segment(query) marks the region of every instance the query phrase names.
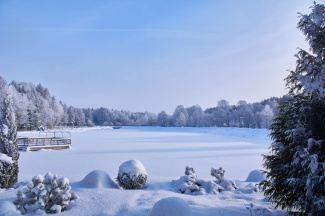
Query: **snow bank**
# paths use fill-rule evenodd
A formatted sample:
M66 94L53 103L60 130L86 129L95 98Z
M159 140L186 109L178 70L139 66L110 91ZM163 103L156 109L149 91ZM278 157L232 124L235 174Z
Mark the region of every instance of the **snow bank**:
M170 198L165 198L158 201L153 207L151 211L150 216L193 216L192 211L187 203L183 200L179 198L175 197L168 197Z
M101 187L108 188L117 188L116 184L105 171L101 170L95 170L86 175L83 180L79 182L79 186L86 188L103 188Z
M0 160L5 162L11 164L13 163L12 158L8 156L5 154L0 153Z
M4 201L5 202L0 202L0 216L15 216L22 215L18 212L20 211L17 211L16 207L12 202Z
M246 182L260 182L264 180L265 180L265 175L259 170L254 170L250 172L246 180Z

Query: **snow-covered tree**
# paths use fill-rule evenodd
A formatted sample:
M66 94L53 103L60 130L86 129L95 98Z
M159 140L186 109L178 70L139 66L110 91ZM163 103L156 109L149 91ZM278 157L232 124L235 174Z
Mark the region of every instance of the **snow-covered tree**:
M174 112L173 117L173 125L177 127L182 127L187 126L188 120L188 114L186 110L183 105L178 105Z
M6 97L3 102L0 115L0 188L12 188L13 184L17 182L18 178L18 170L19 172L18 164L19 154L18 147L16 141L17 134L17 130L15 122L15 117L14 112L12 106L12 99L10 93L10 89Z
M189 118L189 126L194 127L202 127L206 125L205 122L205 115L201 107L197 105L192 107L192 112Z
M312 12L308 15L302 15L297 27L303 32L309 43L312 54L304 50L300 49L297 55L297 63L295 71L290 71L290 75L286 79L286 84L289 89L289 94L293 97L289 101L280 103L279 108L279 112L270 128L273 141L271 145L271 154L264 156L266 172L266 180L261 182L266 198L278 207L285 208L295 212L296 214L303 215L309 214L318 216L325 215L325 107L325 15L325 5L313 3Z
M168 125L168 116L166 112L164 111L162 111L158 114L157 119L157 125L163 127L167 127Z

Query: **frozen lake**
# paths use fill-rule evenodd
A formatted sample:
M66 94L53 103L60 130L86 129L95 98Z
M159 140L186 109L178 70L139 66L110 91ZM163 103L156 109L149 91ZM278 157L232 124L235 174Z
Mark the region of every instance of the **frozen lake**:
M77 129L72 131L72 139L73 149L68 150L56 151L22 152L19 160L21 180L29 179L37 173L45 173L48 171L68 176L71 180L77 180L93 170L100 169L105 170L109 175L114 176L117 174L119 165L128 160L133 159L138 159L143 163L147 170L149 176L156 177L178 177L184 173L184 169L186 165L190 165L196 169L197 175L203 178L210 177L210 171L211 167L223 167L226 171L227 178L245 180L250 171L256 169L261 169L262 159L261 154L267 153L270 144L270 140L267 135L268 131L263 129L231 128L172 128L150 127L123 127L115 131L109 127L97 128L88 129ZM31 133L25 132L20 134L27 135Z

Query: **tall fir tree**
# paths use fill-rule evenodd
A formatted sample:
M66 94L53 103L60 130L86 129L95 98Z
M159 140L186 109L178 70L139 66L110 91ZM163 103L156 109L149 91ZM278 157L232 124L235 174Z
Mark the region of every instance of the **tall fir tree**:
M314 215L318 216L325 215L325 24L325 5L313 3L315 4L311 7L312 11L309 15L302 15L297 27L303 32L310 46L311 53L304 50L300 49L297 55L297 62L296 69L290 73L286 80L286 84L292 97L289 101L280 103L279 107L279 112L274 120L274 123L270 126L273 142L270 147L271 151L271 155L264 155L264 166L266 169L266 180L261 182L264 193L267 199L278 207L289 210L290 214L301 215Z
M19 172L18 164L19 154L18 147L16 141L17 133L17 129L15 123L15 117L14 112L12 106L12 99L9 93L3 103L1 111L0 120L0 188L11 188L18 180L18 170Z

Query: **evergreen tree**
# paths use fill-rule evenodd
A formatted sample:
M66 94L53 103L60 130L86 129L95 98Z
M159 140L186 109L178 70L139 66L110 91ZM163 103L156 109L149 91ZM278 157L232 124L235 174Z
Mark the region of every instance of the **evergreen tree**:
M290 210L293 214L304 215L308 214L317 215L325 215L325 102L325 5L313 3L312 12L308 15L302 15L297 27L304 33L310 45L312 54L304 50L300 49L297 55L297 65L295 71L290 71L290 75L286 79L286 84L289 89L289 94L293 97L287 101L279 103L279 112L270 128L273 141L270 148L271 150L271 155L264 155L264 167L268 169L265 172L267 176L266 180L261 182L266 198L278 207Z
M18 147L16 142L17 130L16 132L15 117L14 112L12 106L12 97L8 94L4 101L1 111L0 122L0 188L12 188L13 184L17 182L18 178L18 162L19 154Z

